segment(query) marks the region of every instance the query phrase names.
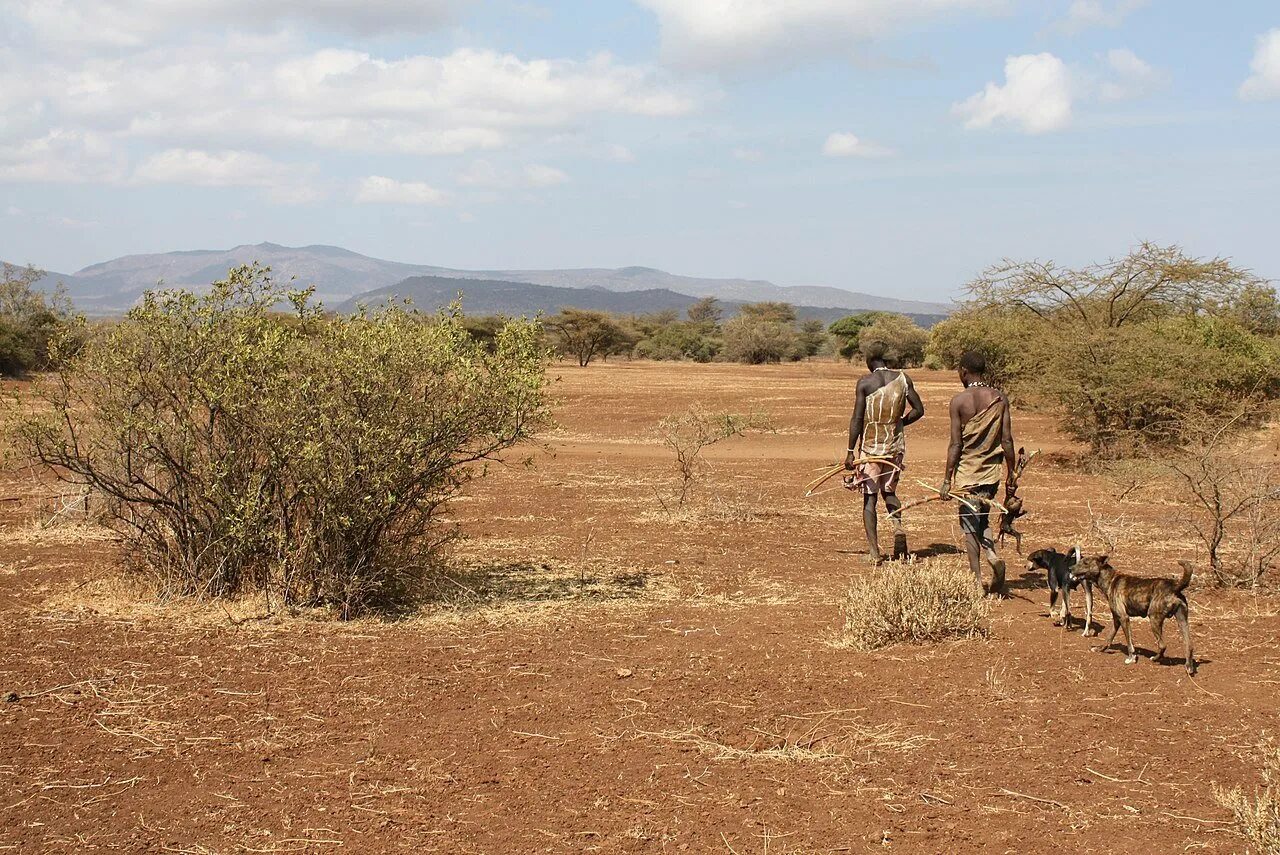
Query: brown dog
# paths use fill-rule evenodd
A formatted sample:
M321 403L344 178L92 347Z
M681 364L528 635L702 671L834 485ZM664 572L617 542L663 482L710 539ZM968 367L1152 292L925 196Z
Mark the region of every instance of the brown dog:
M1130 629L1129 617L1148 617L1159 648L1152 660L1163 661L1166 647L1163 637L1163 622L1171 616L1178 622L1186 652L1185 664L1189 676L1197 673L1188 620L1188 604L1184 592L1192 577L1193 569L1189 562L1182 561L1183 575L1176 581L1163 578L1146 578L1119 573L1111 566L1108 555L1081 558L1072 569L1072 578L1091 582L1103 592L1111 609L1113 622L1111 632L1103 645L1092 649L1102 653L1109 649L1119 629L1123 627L1127 644L1126 665L1137 662Z

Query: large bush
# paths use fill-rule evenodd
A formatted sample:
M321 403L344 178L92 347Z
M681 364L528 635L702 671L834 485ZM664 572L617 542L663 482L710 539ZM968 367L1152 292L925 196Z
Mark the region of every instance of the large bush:
M204 297L180 290L149 294L123 321L91 339L42 389L48 408L21 425L20 435L33 455L100 492L138 567L155 577L163 594L226 596L259 589L291 605L335 605L346 615L402 601L450 532L439 520L440 508L476 473L474 465L529 437L547 418L542 350L535 325L513 321L495 333L491 351L469 334L457 311L426 318L401 305L350 317L324 318L303 292L290 293L291 320L273 312L285 297L262 267L235 268Z
M933 326L930 331L925 353L925 364L931 368L957 369L962 354L968 351L978 351L986 356L989 381L1011 392L1018 391L1018 382L1032 372L1028 362L1035 350L1026 339L1032 334L1031 325L1012 312L989 309L971 309L961 310Z
M53 364L53 354L60 339L62 351L66 352L69 341L81 335L81 323L65 294L59 291L50 296L36 290L35 285L43 276L43 272L31 267L21 268L5 263L0 268L0 376L16 376L32 370L45 370Z
M804 358L807 354L806 343L796 325L797 317L794 308L785 303L763 302L743 305L738 315L723 325L723 346L721 357L729 361L751 364L775 363Z
M851 359L859 353L859 339L861 331L889 313L879 311L865 311L846 316L835 321L828 328L828 332L837 340L837 351L840 356L846 359Z
M888 314L878 318L860 331L858 342L859 350L864 357L872 353L880 353L892 365L900 367L912 367L920 365L923 361L929 333L917 325L908 316Z

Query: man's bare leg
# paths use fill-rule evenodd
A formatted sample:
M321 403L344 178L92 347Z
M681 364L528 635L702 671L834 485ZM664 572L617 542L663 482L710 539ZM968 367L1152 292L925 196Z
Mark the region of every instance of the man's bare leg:
M906 533L900 511L902 507L902 503L895 493L884 493L885 506L889 513L894 529L894 546L892 556L894 560L905 560L908 556Z
M975 583L980 589L982 586L981 559L981 546L978 537L975 533L965 530L964 535L964 545L970 568L974 576Z
M864 528L868 545L870 559L872 563L878 565L884 561L879 549L878 537L877 495L873 493L864 495L864 506L863 510L864 522Z

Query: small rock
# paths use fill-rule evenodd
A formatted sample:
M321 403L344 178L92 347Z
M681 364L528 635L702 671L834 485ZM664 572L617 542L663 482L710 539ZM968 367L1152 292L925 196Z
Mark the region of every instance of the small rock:
M4 701L10 703L19 701L20 697L17 692L11 691L4 696Z
M633 675L633 671L628 668L619 668L615 671L617 678L622 679L628 678Z

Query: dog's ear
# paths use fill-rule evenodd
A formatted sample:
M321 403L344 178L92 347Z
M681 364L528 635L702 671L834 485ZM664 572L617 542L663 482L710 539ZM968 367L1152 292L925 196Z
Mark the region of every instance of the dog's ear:
M1103 554L1098 557L1098 562L1100 567L1108 569L1114 569L1111 564L1109 560L1109 555Z

